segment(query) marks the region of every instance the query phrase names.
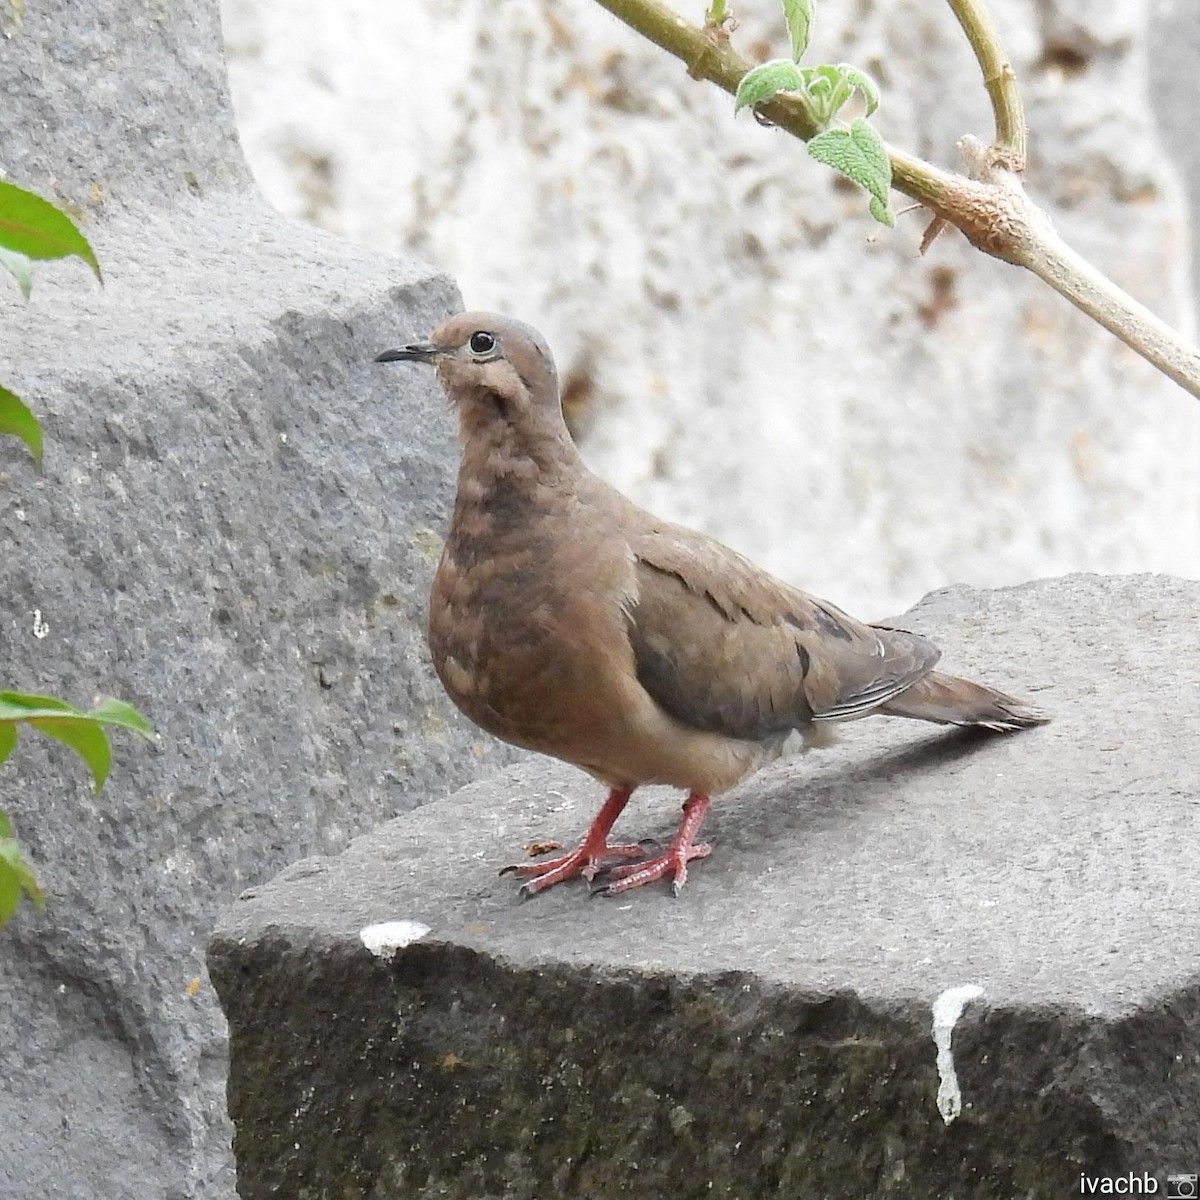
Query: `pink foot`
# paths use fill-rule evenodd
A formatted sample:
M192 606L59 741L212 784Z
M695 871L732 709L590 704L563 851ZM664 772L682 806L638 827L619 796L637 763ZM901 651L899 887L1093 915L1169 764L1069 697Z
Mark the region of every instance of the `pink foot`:
M672 877L672 894L678 897L687 879L687 862L706 857L712 852L708 843L695 843L693 839L697 834L709 807L709 797L693 792L684 804L681 822L669 848L665 853L641 863L615 867L609 872L610 882L595 890L594 895L614 896L658 880L669 873Z
M613 825L631 796L633 787L613 788L580 845L570 853L559 857L526 864L514 864L502 869L501 875L510 873L531 877L519 888L519 896L526 899L568 879L581 877L589 881L613 863L632 858L644 858L645 852L642 846L625 844L609 845L607 839Z
M656 881L668 874L672 874L672 893L677 897L685 884L687 877L687 865L689 861L706 857L711 853L711 846L705 842L691 845L684 853L670 851L641 863L618 866L607 873L610 881L594 891L596 895L613 896Z
M513 874L530 877L519 890L521 897L527 898L569 879L580 877L590 882L597 875L628 859L643 859L647 851L643 846L632 844L609 845L604 842L594 848L585 840L577 849L566 855L527 864L515 864L503 868L499 874ZM627 865L616 869L631 869Z

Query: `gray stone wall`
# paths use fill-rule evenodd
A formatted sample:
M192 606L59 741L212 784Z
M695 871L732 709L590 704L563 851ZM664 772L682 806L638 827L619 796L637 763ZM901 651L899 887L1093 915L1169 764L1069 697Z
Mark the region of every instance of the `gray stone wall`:
M431 380L373 369L373 354L426 329L461 302L451 280L421 263L387 258L273 213L253 190L232 131L216 6L203 0L154 7L114 0L96 6L37 0L0 47L4 173L73 211L97 250L106 286L73 261L37 270L30 303L0 279L0 377L41 416L47 443L42 473L15 439L0 439L0 686L61 695L84 706L104 692L135 702L161 734L156 746L117 735L112 779L99 797L67 750L28 734L0 772L0 798L50 894L44 914L25 906L0 936L0 1193L6 1200L232 1197L234 1182L225 1105L225 1025L204 968L204 946L217 912L241 891L308 853L337 851L352 835L495 767L509 756L455 717L428 667L423 643L424 601L452 486L455 454L448 413Z

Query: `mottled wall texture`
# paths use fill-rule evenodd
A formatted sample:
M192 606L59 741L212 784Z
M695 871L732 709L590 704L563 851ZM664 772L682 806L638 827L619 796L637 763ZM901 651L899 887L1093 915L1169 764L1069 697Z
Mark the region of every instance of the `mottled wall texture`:
M555 348L587 457L603 475L664 515L704 527L788 578L869 614L898 609L929 589L955 580L990 586L1074 569L1200 571L1200 408L1034 278L976 253L954 232L918 257L924 214L911 211L891 234L868 220L863 199L808 160L800 143L732 112L732 103L587 0L427 0L399 5L378 0L225 0L223 9L235 105L245 151L260 185L275 205L385 251L413 250L454 275L469 306L501 308L543 327ZM1170 76L1162 56L1185 61L1200 15L1148 0L1005 0L994 8L1025 90L1032 132L1029 186L1073 244L1169 321L1192 324L1187 204L1172 147L1187 155L1195 74ZM850 60L874 73L885 90L878 124L888 140L952 167L962 133L989 134L990 116L976 66L946 5L937 0L823 0L811 53L820 61ZM736 42L752 58L783 54L785 33L776 0L742 0Z

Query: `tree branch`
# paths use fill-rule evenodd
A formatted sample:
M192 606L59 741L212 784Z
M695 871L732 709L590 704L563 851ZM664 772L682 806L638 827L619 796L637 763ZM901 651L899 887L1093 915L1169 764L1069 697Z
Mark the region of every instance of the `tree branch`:
M1004 164L1009 170L1019 173L1024 170L1026 159L1026 127L1023 105L1015 74L989 12L980 0L947 0L965 34L981 69L985 86L991 102L995 121L995 148L1004 157Z
M970 177L946 171L888 145L894 188L929 208L936 217L960 229L974 247L1004 261L1027 268L1194 396L1200 399L1200 352L1066 245L1045 213L1026 196L1018 174L1025 161L1025 120L1015 77L982 0L948 0L965 32L982 69L995 117L997 144L989 149L969 136L959 143L968 159ZM717 25L694 27L660 0L595 0L624 23L683 62L693 78L709 80L732 95L751 65L729 46L725 30ZM755 109L761 118L806 141L818 132L801 100L781 93Z
M1141 303L1131 297L1074 250L1060 237L1046 213L1030 201L1016 174L995 161L990 149L967 135L958 144L969 164L975 162L988 181L971 185L986 188L1003 214L1002 222L1013 227L1002 257L1013 264L1025 267L1132 348L1180 386L1196 395L1196 382L1200 377L1200 351L1182 339L1180 335Z

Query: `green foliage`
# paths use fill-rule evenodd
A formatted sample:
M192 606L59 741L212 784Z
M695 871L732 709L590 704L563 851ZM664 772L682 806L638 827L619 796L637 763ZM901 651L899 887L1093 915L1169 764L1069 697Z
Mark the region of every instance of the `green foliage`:
M783 9L790 36L793 61L798 62L807 48L811 35L813 23L815 19L815 0L782 0Z
M876 220L890 227L894 227L895 219L889 204L891 165L882 138L869 122L860 117L855 119L848 130L838 129L826 131L809 140L808 150L811 157L832 167L861 185L870 193L869 210Z
M57 698L0 690L0 764L5 761L17 745L19 724L25 724L66 745L81 757L91 773L95 790L99 792L107 778L111 764L111 752L105 728L122 728L152 739L155 735L152 727L132 705L111 698L102 700L86 713ZM44 896L31 866L22 853L6 814L0 810L0 928L12 915L24 893L41 908Z
M101 277L99 264L89 243L70 218L45 200L33 193L0 180L0 247L29 259L45 260L77 256L89 265L99 281ZM0 263L10 266L5 258Z
M0 434L9 434L20 438L27 446L37 462L41 464L43 448L41 427L35 416L19 397L0 384Z
M71 256L78 256L91 267L97 278L101 279L99 264L89 243L70 218L36 194L0 180L0 265L11 273L27 301L32 287L31 260L46 260ZM16 435L25 443L40 464L42 456L42 434L39 422L27 405L11 391L0 385L0 434Z
M795 95L803 102L821 131L808 144L810 156L854 180L870 194L869 210L875 219L892 228L896 220L890 206L891 167L883 140L867 119L877 110L881 99L878 86L867 73L850 64L826 64L802 68L797 65L809 42L815 17L816 0L781 0L791 42L792 59L775 59L752 68L740 81L735 96L735 112L747 107L752 108L783 92ZM857 92L862 98L866 115L855 118L847 127L831 128L841 110Z
M17 745L19 724L24 724L69 747L84 760L99 793L111 768L111 753L105 728L123 728L153 739L153 728L132 705L113 699L102 699L87 713L53 697L0 690L0 765L9 757ZM0 180L0 265L10 270L27 300L32 284L31 261L77 256L87 263L101 280L100 268L89 243L67 216L34 194ZM30 864L23 854L6 813L0 810L0 929L14 913L23 894L41 908L45 898ZM21 438L40 465L43 450L42 429L34 414L18 396L0 385L0 432Z
M752 107L769 99L780 92L803 92L803 78L800 68L790 59L774 59L756 66L740 80L735 97L735 112L747 107Z
M865 114L868 118L878 107L880 96L878 88L872 79L863 72L849 64L836 64L802 69L802 89L820 125L826 128L857 89L862 94L865 104Z
M22 852L7 815L0 810L0 929L15 912L23 893L39 908L44 907L44 892L38 883L32 868Z
M101 700L89 712L83 712L57 698L0 690L0 764L6 759L16 745L18 724L25 724L70 747L83 759L92 775L96 792L100 790L107 778L111 762L111 754L105 731L106 727L122 728L152 739L155 735L152 727L131 704L109 698Z

